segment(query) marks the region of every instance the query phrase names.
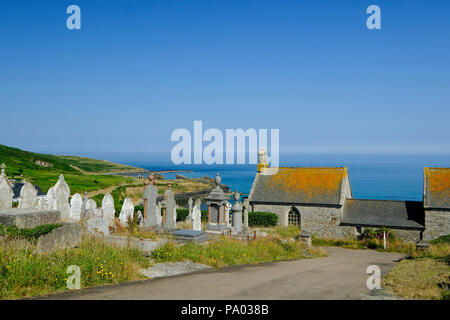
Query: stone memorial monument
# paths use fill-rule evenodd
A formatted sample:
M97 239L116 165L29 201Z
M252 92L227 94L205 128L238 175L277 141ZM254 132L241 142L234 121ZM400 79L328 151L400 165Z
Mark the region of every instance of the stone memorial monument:
M227 226L226 215L226 205L228 202L228 198L225 194L220 186L221 180L219 173L216 174L215 181L216 187L212 190L205 199L208 206L208 222L206 228L207 231L216 231L220 232L228 230L230 228Z

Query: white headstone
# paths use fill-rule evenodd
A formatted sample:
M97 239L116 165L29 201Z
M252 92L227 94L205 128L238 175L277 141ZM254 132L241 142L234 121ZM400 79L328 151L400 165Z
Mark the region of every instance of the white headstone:
M70 219L73 221L80 221L81 217L81 213L82 199L81 195L79 193L75 193L72 197L70 203L70 209L71 207L70 214Z
M162 222L162 216L161 214L162 210L162 206L161 201L158 201L157 204L156 213L156 217L157 223L160 227Z
M103 197L102 203L103 219L104 217L107 221L109 226L114 226L115 210L113 197L108 193Z
M36 205L37 195L37 191L34 186L30 183L29 182L25 182L21 189L20 194L20 196L18 206L20 208L34 208Z
M231 205L228 201L226 204L226 211L225 209L226 213L225 216L226 222L228 227L231 227L230 216L230 211L232 206Z
M68 220L70 216L70 205L68 199L70 195L70 189L68 185L65 181L64 176L61 174L59 177L59 179L53 188L54 198L55 198L54 209L60 211L61 215L61 219L66 220Z
M54 196L54 186L50 187L47 193L46 200L46 208L49 210L54 210L54 205L55 201Z
M0 182L0 208L12 208L13 191L12 186L7 177L5 171L5 166L3 163L1 167Z
M121 225L126 226L128 225L128 218L133 218L134 212L134 207L133 203L131 199L127 197L124 201L119 217L119 218Z
M192 226L193 230L200 231L202 230L201 216L201 212L200 208L201 204L201 200L196 198L195 203L192 213Z
M97 209L97 205L95 201L92 199L88 199L86 203L85 210L95 210Z
M190 197L189 196L188 202L189 212L187 217L186 218L186 222L191 222L192 218L192 211L193 199Z

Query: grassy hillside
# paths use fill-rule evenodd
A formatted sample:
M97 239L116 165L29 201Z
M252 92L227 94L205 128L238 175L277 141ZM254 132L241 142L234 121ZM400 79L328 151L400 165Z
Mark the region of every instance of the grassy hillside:
M24 151L16 148L0 145L0 163L5 163L6 167L6 173L9 178L20 180L24 179L40 186L45 193L51 186L55 184L60 174L64 174L65 178L71 189L71 193L98 190L114 185L129 184L135 182L136 179L129 177L106 175L107 172L116 172L135 171L141 169L106 161L80 157L47 155Z

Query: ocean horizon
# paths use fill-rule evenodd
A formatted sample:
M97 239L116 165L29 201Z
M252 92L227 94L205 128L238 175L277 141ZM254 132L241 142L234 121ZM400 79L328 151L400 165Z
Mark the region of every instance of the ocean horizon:
M354 198L368 199L389 200L423 201L423 167L450 167L450 154L286 154L280 156L280 166L289 167L348 167L350 181ZM244 196L249 194L256 172L256 165L176 165L160 154L156 155L143 153L84 153L78 155L96 158L156 171L173 170L190 172L167 172L162 175L167 179L175 179L176 174L181 174L188 177L197 178L206 176L213 177L219 172L223 183L229 186L231 190L239 190Z

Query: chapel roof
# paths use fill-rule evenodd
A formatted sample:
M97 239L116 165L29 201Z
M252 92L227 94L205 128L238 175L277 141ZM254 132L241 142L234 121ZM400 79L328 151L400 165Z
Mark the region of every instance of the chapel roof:
M282 167L278 168L269 168L257 173L249 197L251 203L295 204L339 205L341 200L342 187L343 181L348 175L348 171L346 167L339 167L335 168L329 167Z
M371 200L359 199L351 199L347 198L345 201L343 218L340 225L345 225L369 227L383 227L407 229L416 229L420 230L424 229L424 210L422 202L414 201Z

